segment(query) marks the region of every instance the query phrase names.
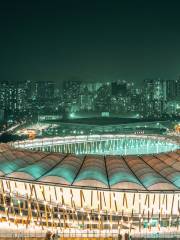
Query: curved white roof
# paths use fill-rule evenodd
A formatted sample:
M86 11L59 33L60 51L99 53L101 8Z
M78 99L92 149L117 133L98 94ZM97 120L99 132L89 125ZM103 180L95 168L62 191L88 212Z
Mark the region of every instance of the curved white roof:
M15 149L6 144L0 144L0 176L16 179L31 181L38 181L49 184L59 184L71 186L80 186L89 188L91 187L121 190L146 190L150 191L161 190L180 190L180 149L173 152L149 155L131 156L118 156L110 155L106 156L98 155L74 155L70 154L48 153L37 151Z

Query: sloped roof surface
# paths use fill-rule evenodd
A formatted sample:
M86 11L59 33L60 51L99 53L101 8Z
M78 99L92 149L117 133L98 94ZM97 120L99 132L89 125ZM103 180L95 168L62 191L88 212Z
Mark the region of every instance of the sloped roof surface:
M110 155L106 156L98 155L78 155L54 153L48 153L37 151L15 149L6 144L0 144L0 176L24 180L40 181L45 183L64 184L74 186L92 187L123 190L125 189L134 190L146 190L150 191L159 190L180 190L180 150L165 153L149 155L133 156L118 156Z

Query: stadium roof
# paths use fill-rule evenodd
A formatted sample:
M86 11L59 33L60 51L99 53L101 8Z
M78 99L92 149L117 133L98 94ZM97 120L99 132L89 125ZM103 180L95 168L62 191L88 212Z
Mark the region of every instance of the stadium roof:
M85 155L78 155L54 153L48 153L37 151L15 149L6 144L0 144L0 176L26 181L36 181L46 183L58 184L62 185L92 188L93 187L97 188L123 190L135 190L139 191L144 190L153 191L172 190L180 190L180 149L172 152L151 155L131 156L119 156Z

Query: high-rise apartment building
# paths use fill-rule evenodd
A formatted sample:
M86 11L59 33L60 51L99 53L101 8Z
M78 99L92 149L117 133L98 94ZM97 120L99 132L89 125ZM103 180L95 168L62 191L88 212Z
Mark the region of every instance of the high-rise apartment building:
M55 83L52 81L38 81L36 82L35 83L35 92L36 98L39 102L43 102L45 101L54 99L55 87Z
M26 93L25 84L22 82L17 82L1 81L0 84L0 109L5 109L3 110L8 111L15 112L24 110L26 107Z

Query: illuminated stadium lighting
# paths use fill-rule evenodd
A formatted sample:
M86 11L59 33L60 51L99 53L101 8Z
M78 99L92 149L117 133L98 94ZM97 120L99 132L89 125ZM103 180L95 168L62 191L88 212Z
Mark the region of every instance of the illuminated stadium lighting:
M23 141L0 145L0 173L1 177L0 181L1 197L1 215L4 221L9 224L30 229L34 227L38 229L58 229L61 231L71 230L72 232L78 229L81 232L85 231L94 232L98 231L105 235L106 231L115 234L128 232L134 235L144 231L154 232L166 229L170 232L175 230L179 232L180 176L180 159L179 140L171 137L127 135L93 135L91 136L72 136L61 138L48 138ZM134 144L139 148L138 154L132 155L129 152ZM122 148L122 142L124 147L129 145L124 155L115 154ZM148 145L148 153L141 152L140 145L144 146ZM152 153L151 144L155 147L155 152ZM64 151L60 152L58 146L62 147ZM161 150L156 154L157 148ZM80 155L80 150L84 153Z
M140 135L132 134L130 135L99 135L81 136L77 136L59 137L49 138L37 139L33 141L29 140L18 142L13 143L13 146L19 148L25 148L33 150L37 150L55 152L65 153L84 154L103 154L108 155L106 154L117 155L150 154L170 151L175 150L179 147L179 143L177 143L174 139L160 136L148 135Z

